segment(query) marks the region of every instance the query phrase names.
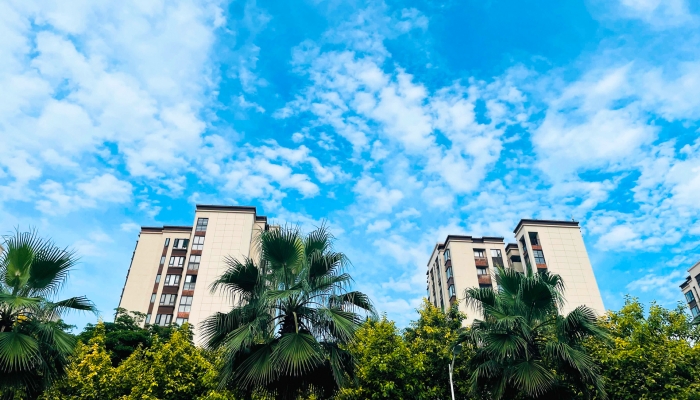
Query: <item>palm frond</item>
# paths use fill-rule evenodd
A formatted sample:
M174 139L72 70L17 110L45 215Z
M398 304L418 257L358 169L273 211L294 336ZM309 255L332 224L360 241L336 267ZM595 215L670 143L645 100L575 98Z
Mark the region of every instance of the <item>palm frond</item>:
M289 375L297 376L302 374L311 370L323 361L323 349L311 334L301 333L286 333L281 336L271 355L271 360L276 366L280 370Z
M37 341L32 337L16 331L9 332L0 332L0 368L5 371L10 371L20 369L28 369L37 364L39 355L39 346Z
M228 268L224 273L211 284L210 291L213 293L221 289L231 295L240 294L248 298L253 294L259 282L260 276L260 272L253 259L245 258L242 262L227 255L224 261Z
M522 361L513 366L510 372L509 380L518 388L525 392L529 396L536 397L550 390L554 382L555 378L551 371L544 367L540 361L530 359Z
M47 307L50 314L50 318L57 318L67 311L71 310L82 311L88 311L93 313L97 313L97 309L94 303L84 296L70 298L56 302L48 303Z

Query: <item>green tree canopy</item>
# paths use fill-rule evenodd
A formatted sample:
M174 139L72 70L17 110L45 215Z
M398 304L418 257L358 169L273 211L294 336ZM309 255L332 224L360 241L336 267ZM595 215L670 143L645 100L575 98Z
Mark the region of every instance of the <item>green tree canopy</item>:
M600 363L610 398L624 400L700 399L700 327L690 325L691 317L687 314L685 306L680 305L674 310L666 309L652 302L647 314L638 299L627 296L623 307L619 311L607 313L602 319L602 325L611 332L612 343L593 339L586 341L586 346L596 360Z
M218 313L205 321L202 330L209 349L222 349L225 363L222 373L223 384L234 385L249 393L261 388L280 398L293 398L304 393L315 392L328 397L353 375L353 359L344 347L352 338L362 319L358 312L374 312L368 297L362 293L347 290L352 278L344 271L348 263L344 254L333 250L333 236L323 226L304 236L297 228L287 227L260 232L257 238L258 253L255 259L227 259L229 269L213 284L212 291L220 290L235 297L238 302L229 313Z
M495 274L498 290L490 288L472 288L465 291L467 304L476 308L482 313L481 318L474 321L470 333L466 336L476 351L470 362L473 372L470 379L473 394L495 399L557 399L572 398L580 393L589 398L594 392L601 400L606 397L599 368L583 346L582 341L588 337L605 338L605 330L598 325L595 314L591 309L581 305L564 317L559 312L563 302L564 283L559 275L543 272L523 274L511 269L499 268Z
M27 398L35 398L56 379L64 375L67 363L76 343L74 336L66 332L67 327L60 318L69 310L95 311L94 304L84 297L74 297L63 300L55 300L77 260L73 252L56 246L52 241L40 238L35 231L25 232L17 231L13 236L5 236L0 257L0 392L10 399L16 392Z

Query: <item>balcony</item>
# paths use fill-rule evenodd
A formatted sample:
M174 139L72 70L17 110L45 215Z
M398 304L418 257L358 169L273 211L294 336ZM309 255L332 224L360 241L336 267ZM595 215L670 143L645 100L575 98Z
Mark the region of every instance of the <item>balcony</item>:
M479 285L491 285L492 283L492 279L490 275L478 275L478 281Z
M547 269L547 265L543 263L542 264L538 263L537 265L536 263L536 266L539 272L539 270L545 270Z
M532 244L531 246L533 250L542 250L542 246L539 244Z
M453 277L449 277L447 281L448 286L452 285L454 284L454 280Z
M504 267L504 263L502 257L492 257L492 262L494 266L495 267L499 267L503 268Z
M456 295L454 295L450 297L449 302L451 305L457 303L457 300Z
M451 259L447 259L449 260L446 260L444 264L445 266L445 268L451 267L452 266Z
M479 266L488 267L488 260L485 258L475 258L475 262L476 266Z

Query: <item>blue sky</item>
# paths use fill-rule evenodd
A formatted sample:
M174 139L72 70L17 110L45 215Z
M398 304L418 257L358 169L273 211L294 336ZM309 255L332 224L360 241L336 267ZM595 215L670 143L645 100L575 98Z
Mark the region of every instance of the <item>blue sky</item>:
M327 219L338 238L338 247L350 256L357 287L371 295L379 308L404 325L411 318L425 291L425 262L434 244L448 234L501 235L512 240L512 229L520 218L579 219L606 307L618 309L625 293L673 306L681 297L678 286L689 266L700 258L700 5L687 0L531 1L322 1L274 2L198 0L97 2L78 0L52 3L10 0L0 3L0 220L5 230L34 226L61 245L74 247L83 259L65 289L65 295L88 295L106 316L116 307L140 225L192 224L194 203L254 205L275 221L314 226ZM85 314L68 319L79 326L96 318Z

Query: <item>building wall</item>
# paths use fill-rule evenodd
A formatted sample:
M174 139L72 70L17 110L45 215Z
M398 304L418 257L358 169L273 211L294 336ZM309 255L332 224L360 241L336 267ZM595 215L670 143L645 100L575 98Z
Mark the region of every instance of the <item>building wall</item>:
M525 263L521 239L524 235L526 246L526 250L531 262L531 266L533 270L537 268L528 232L534 232L538 234L548 271L560 275L564 281L566 302L563 308L562 312L566 314L582 304L591 308L599 314L603 314L605 309L593 270L586 249L580 229L577 224L563 225L548 225L544 222L533 224L521 224L520 228L516 233L516 239Z
M680 286L684 296L684 301L687 303L693 317L700 315L700 261L688 270L689 274L684 283Z
M119 307L132 311L137 311L146 314L148 310L151 294L153 292L155 277L156 276L163 247L164 239L162 232L146 232L140 232L139 237L120 302Z

